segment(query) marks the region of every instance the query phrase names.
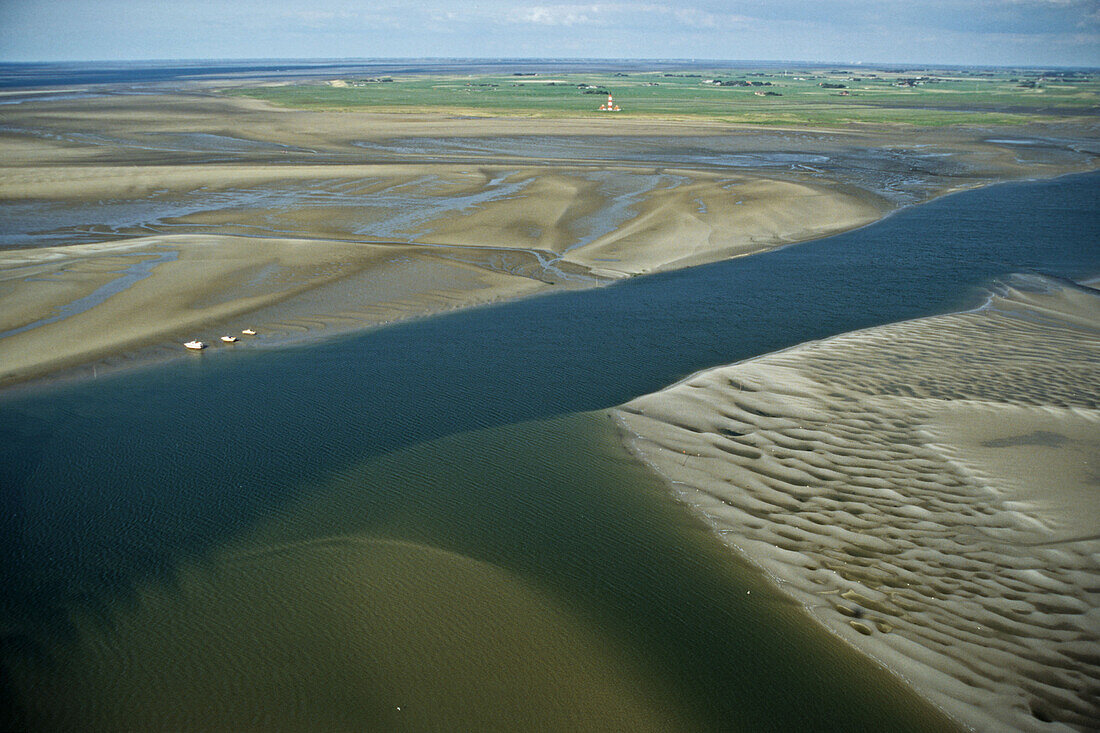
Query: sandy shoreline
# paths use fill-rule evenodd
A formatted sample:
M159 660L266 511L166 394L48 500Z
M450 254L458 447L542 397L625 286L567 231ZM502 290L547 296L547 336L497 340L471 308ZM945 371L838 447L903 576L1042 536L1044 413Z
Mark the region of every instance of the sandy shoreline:
M180 342L252 326L272 342L328 335L561 288L590 287L625 277L702 264L846 231L873 222L899 207L965 188L1013 178L1050 176L1095 168L1095 156L1068 146L1030 149L989 143L989 130L902 130L871 126L842 131L735 128L727 125L653 120L455 119L449 116L326 112L279 109L251 99L169 95L27 102L7 111L0 134L0 209L6 213L0 268L0 387L89 365L114 366L181 355ZM1013 134L1087 134L1071 126L1040 125ZM133 267L144 260L149 272L136 278Z
M0 331L5 349L0 362L0 383L13 383L129 352L140 352L143 359L168 358L179 353L183 341L196 338L228 349L288 341L303 333L334 333L539 292L549 286L531 277L513 276L453 260L445 248L434 252L398 245L367 245L299 240L264 240L196 235L135 238L121 242L0 252ZM145 277L79 311L54 321L48 317L122 279L128 268L151 259L160 260ZM229 346L219 344L218 337L252 327L260 334Z
M983 310L894 324L839 336L702 373L615 410L634 454L664 476L680 499L703 516L726 543L766 572L781 590L804 605L823 626L881 663L958 721L978 729L1048 730L1049 720L1083 730L1099 721L1096 653L1100 640L1098 476L1095 461L1100 444L1100 293L1032 278L1005 287Z

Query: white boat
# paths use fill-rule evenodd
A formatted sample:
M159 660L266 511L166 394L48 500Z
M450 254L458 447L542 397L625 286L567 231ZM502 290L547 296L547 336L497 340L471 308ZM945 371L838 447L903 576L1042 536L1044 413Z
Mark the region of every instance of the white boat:
M226 343L232 343L237 341L238 339L237 337L229 335L225 335L220 338L220 340Z
M245 328L241 333L245 335L255 335L256 331L250 328Z
M208 345L198 339L183 343L185 347L192 350L203 350Z

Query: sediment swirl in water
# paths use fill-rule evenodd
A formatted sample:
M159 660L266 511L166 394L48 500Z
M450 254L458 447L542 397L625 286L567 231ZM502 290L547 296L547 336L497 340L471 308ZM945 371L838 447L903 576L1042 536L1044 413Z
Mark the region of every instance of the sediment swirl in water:
M603 642L578 619L550 599L498 567L438 549L410 543L348 536L263 548L227 556L211 566L181 570L173 587L147 587L105 619L77 618L77 643L54 649L56 667L16 668L14 676L21 689L35 691L24 699L35 727L78 730L249 729L431 729L442 722L452 730L569 729L597 726L628 730L663 730L684 725L672 712L643 697Z

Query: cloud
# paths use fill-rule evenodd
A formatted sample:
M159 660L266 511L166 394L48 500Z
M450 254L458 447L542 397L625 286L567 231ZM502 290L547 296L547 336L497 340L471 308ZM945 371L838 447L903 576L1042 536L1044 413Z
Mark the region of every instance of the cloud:
M1014 5L1051 6L1064 7L1076 5L1088 5L1093 3L1093 0L986 0L987 3L998 4Z
M1100 0L414 0L234 0L190 0L185 3L141 0L0 0L0 59L27 60L98 58L516 56L693 57L792 58L827 61L860 60L921 62L1100 65Z
M672 11L675 18L686 28L707 29L727 29L746 26L757 21L750 17L728 13L715 13L704 10L686 8L688 9L676 9Z
M597 6L551 5L520 8L510 13L507 17L511 22L555 26L571 26L581 24L591 24L598 21L602 10Z
M689 7L647 3L618 3L575 4L554 4L519 7L510 11L504 16L508 23L550 26L574 26L579 25L633 27L650 27L655 33L688 29L721 29L744 24L750 20L746 17L723 12L715 12L699 7Z

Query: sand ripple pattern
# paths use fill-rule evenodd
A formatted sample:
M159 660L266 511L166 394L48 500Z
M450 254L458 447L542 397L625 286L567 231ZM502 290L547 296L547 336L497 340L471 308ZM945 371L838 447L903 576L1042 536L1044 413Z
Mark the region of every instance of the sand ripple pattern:
M1100 724L1100 483L1094 459L1100 452L1100 293L1033 277L1012 279L980 311L928 318L857 332L695 375L665 390L633 401L616 410L634 452L667 478L682 499L703 514L725 541L756 563L832 631L884 664L957 719L980 730L1096 729Z

